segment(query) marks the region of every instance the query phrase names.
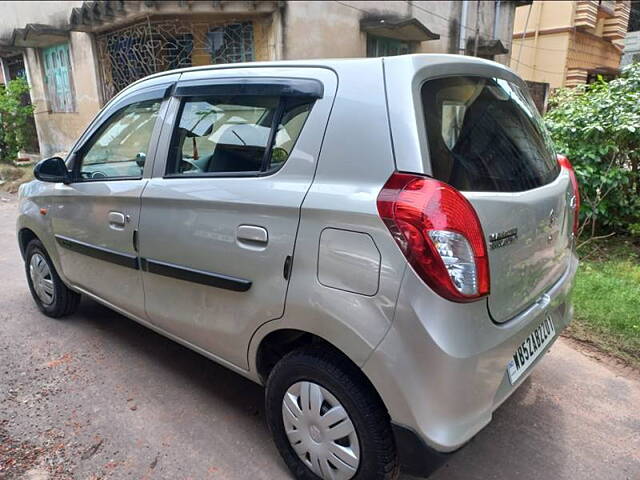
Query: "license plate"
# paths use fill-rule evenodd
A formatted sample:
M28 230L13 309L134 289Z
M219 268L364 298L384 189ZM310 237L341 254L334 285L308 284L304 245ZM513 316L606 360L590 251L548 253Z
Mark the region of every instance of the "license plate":
M533 331L517 349L507 367L510 383L513 384L525 373L528 368L545 349L546 346L550 344L556 334L553 322L548 314L543 322Z

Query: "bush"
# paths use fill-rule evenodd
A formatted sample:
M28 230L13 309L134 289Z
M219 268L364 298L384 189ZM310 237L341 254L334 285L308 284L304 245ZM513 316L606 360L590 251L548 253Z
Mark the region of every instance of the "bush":
M17 78L8 82L5 86L0 86L0 161L7 163L12 162L17 159L18 153L22 149L28 144L31 131L29 120L33 112L33 106L25 101L25 97L29 92L29 87L26 80L22 78Z
M579 181L582 201L581 215L581 231L586 228L592 237L597 233L622 232L631 233L631 225L640 221L640 62L625 68L619 78L606 82L600 78L596 83L571 89L559 89L550 99L550 109L544 119L559 153L566 155L573 164Z

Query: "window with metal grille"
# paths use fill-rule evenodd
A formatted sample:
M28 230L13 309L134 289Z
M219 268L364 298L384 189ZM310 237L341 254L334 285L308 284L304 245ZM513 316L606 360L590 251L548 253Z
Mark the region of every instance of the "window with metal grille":
M111 98L118 92L135 81L157 72L199 65L226 63L246 62L254 60L254 42L253 25L251 21L222 24L213 24L187 19L178 20L153 20L141 22L116 31L108 32L97 37L97 42L100 64L102 70L103 96L105 101Z
M64 44L45 48L42 53L45 75L45 79L49 108L53 112L73 112L75 108L74 95L71 74L71 65L68 44Z
M212 63L216 64L221 63L232 63L253 61L253 28L251 22L245 22L213 27L211 28L208 35Z

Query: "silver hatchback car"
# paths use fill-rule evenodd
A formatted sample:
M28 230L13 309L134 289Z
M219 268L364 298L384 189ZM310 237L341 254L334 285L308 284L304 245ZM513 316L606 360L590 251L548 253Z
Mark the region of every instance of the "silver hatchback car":
M520 385L571 318L570 292L578 263L574 248L579 200L576 178L568 159L556 155L522 80L501 64L453 55L410 55L389 58L259 63L186 69L154 75L129 86L106 105L64 159L51 157L35 166L36 180L21 187L17 232L31 292L41 312L56 318L74 312L81 293L267 387L266 417L277 446L294 477L306 479L391 479L403 465L409 472L426 476L490 422L494 410Z

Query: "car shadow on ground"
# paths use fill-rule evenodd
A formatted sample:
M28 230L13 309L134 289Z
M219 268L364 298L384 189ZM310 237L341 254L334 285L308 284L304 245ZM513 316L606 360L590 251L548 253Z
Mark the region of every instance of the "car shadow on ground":
M228 407L242 413L248 412L263 419L263 387L222 366L211 360L94 301L84 298L77 313L66 321L81 323L95 328L111 343L112 351L120 350L121 355L125 357L133 356L142 365L152 365L163 370L162 379L169 377L183 379L189 389L215 396L217 400L223 401Z
M271 442L264 415L263 388L243 377L91 300L83 300L78 312L66 320L71 326L94 330L91 337L99 336L98 340L106 350L141 369L148 368L152 370L141 387L158 382L153 388L183 388L206 400L210 407L225 410L224 418L235 426L240 422L247 428L256 431L255 443ZM516 477L520 480L563 477L564 460L568 453L563 446L563 422L555 404L545 395L541 395L536 379L544 373L534 371L533 378L528 379L494 414L493 421L466 446L451 456L450 460L430 478L439 480L512 479ZM273 462L285 466L273 447ZM166 379L175 379L179 386L169 384ZM406 480L414 477L403 475Z

